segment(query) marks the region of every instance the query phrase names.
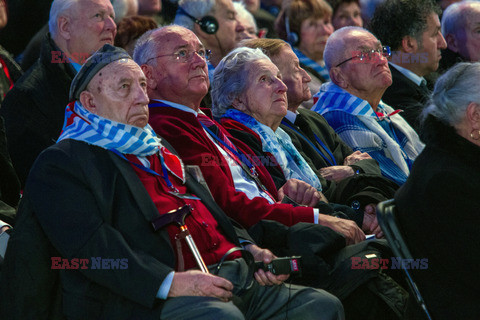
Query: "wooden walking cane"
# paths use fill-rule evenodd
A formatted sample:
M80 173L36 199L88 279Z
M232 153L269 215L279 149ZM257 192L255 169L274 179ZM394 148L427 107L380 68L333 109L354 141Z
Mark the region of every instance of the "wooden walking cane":
M185 239L189 248L194 256L198 266L202 272L209 273L209 271L203 260L193 239L185 223L185 219L187 215L191 213L192 209L188 204L173 210L161 215L152 222L155 231L156 231L174 222L180 229L181 233L185 235Z

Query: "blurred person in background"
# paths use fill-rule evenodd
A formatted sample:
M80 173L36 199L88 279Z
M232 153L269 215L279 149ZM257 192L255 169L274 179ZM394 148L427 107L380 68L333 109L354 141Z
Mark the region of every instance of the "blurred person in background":
M330 81L330 77L324 62L323 55L326 43L329 36L333 33L334 29L331 23L332 15L332 9L328 3L323 0L293 0L285 6L276 21L276 26L277 32L280 38L288 42L292 47L300 62L300 66L307 71L312 80L309 85L312 95L317 93L322 83ZM310 108L313 104L313 99L302 104L303 107Z

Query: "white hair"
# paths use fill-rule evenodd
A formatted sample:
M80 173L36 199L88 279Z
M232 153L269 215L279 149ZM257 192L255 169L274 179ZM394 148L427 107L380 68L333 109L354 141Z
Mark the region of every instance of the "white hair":
M54 0L51 6L48 25L49 25L49 31L52 38L55 38L58 32L58 19L62 16L69 16L74 13L73 11L74 7L78 4L79 0Z
M212 112L215 117L221 117L227 110L231 108L232 102L247 90L248 82L248 77L251 64L260 60L266 60L271 61L269 57L259 48L254 49L246 47L241 47L233 50L222 59L215 69L211 86L212 108Z
M244 3L242 2L234 1L233 4L237 14L237 18L239 19L243 19L247 21L249 25L244 27L248 27L252 26L256 34L258 32L258 28L254 17L247 9Z
M455 126L461 122L465 116L466 109L471 102L480 103L480 90L472 90L472 84L480 83L480 62L473 63L466 62L462 63L458 63L437 79L430 101L423 111L421 117L423 122L429 114L437 118L445 124Z

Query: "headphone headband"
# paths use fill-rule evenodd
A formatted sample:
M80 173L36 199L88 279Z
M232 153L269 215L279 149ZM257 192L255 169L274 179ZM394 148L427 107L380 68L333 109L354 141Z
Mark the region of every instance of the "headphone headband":
M219 26L218 22L214 17L210 16L206 16L199 20L185 11L182 7L178 7L177 14L182 14L190 18L191 19L200 26L201 30L208 34L215 34L218 30Z

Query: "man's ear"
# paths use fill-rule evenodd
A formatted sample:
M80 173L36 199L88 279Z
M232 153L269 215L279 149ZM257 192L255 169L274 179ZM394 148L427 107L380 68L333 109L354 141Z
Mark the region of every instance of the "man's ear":
M57 20L58 35L62 37L62 38L66 40L70 40L71 36L71 19L68 17L64 16L60 16Z
M409 53L413 53L417 52L418 48L419 48L418 41L414 38L410 36L404 36L401 42L401 47L404 52Z
M147 88L151 90L155 90L157 87L157 81L154 76L153 74L154 72L154 67L149 65L144 64L140 66L147 80Z
M344 74L341 68L339 67L331 67L330 71L329 75L330 74L331 81L340 87L344 89L346 89L348 86L348 82L344 75Z
M458 47L457 40L455 36L456 35L451 34L447 34L445 37L446 42L447 44L447 48L452 51L458 53Z
M94 98L92 94L88 91L84 90L80 95L80 99L79 99L83 107L93 114L97 114L97 110L96 106L94 102Z

